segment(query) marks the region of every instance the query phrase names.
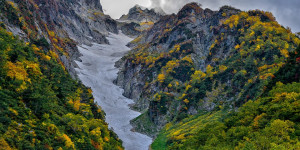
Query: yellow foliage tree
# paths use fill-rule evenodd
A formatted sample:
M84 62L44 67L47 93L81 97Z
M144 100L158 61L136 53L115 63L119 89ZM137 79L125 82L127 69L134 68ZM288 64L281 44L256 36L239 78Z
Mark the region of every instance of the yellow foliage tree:
M161 83L163 83L165 79L165 75L163 74L159 74L158 77L158 81Z
M179 52L181 47L181 46L177 44L177 45L174 46L175 52Z
M24 68L23 64L21 62L11 63L13 62L9 62L6 64L6 68L10 70L7 72L7 76L8 76L13 79L21 80L25 81L23 80L26 80L28 75L25 69Z
M168 62L167 62L166 66L163 67L163 70L164 68L167 74L171 72L174 72L173 69L178 66L179 66L179 63L178 62L180 61L176 60L172 60Z
M208 77L212 77L213 75L217 73L218 72L213 72L212 69L213 71L213 67L210 65L209 64L206 68L206 74Z
M41 75L42 74L40 69L39 64L31 62L26 62L27 66L26 65L26 69L29 69L32 74L37 75Z
M189 102L188 98L187 100L186 98L184 101L185 104L188 104Z
M181 60L187 61L192 64L193 63L192 59L190 55L186 56Z
M75 149L75 146L71 139L70 139L68 135L64 134L63 134L61 138L64 140L66 148L67 147L68 148Z
M235 47L235 49L239 49L240 47L240 45L238 43Z
M225 72L223 71L227 70L227 67L223 65L220 65L219 68L221 72Z
M49 31L48 33L50 37L54 37L55 36L55 32L53 31Z
M287 57L285 58L289 57L289 52L285 49L281 50L280 51L282 56Z
M206 76L206 74L200 70L199 70L195 71L196 72L192 75L192 79L195 80L200 80L205 78Z
M0 138L0 150L12 150L8 143L2 138Z

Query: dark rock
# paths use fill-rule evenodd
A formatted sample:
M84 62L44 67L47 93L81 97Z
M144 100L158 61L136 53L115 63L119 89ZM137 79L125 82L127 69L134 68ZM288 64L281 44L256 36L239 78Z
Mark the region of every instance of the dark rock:
M161 16L166 15L164 11L160 8L152 8L154 9L143 8L142 6L136 5L134 7L130 9L128 14L126 15L122 15L119 20L120 21L125 22L123 21L129 22L127 21L139 23L142 22L157 22L160 18Z

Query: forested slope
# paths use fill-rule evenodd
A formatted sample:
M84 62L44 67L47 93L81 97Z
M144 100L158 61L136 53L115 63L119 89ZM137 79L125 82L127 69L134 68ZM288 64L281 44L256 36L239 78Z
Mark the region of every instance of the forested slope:
M300 130L299 115L300 109L299 105L300 99L300 81L299 77L300 69L300 47L295 51L290 53L290 56L286 64L276 73L273 75L275 76L268 85L264 94L257 99L250 100L237 110L220 109L222 110L202 114L188 118L177 124L173 123L167 124L158 136L158 137L152 145L152 149L277 149L284 150L299 149L300 145L299 139L300 135Z
M87 39L95 38L93 42L108 43L104 36L107 31L116 32L116 25L113 20L103 14L101 6L99 1L76 1L73 6L82 6L82 9L89 8L89 15L95 18L85 18L76 14L69 16L73 11L71 7L66 7L73 2L69 1L41 0L37 1L31 0L26 1L20 0L8 1L4 0L0 0L0 110L0 149L10 150L11 149L122 149L122 142L118 139L117 135L110 130L105 122L105 115L101 108L95 104L91 89L86 87L79 81L75 77L74 62L80 55L75 44L82 43L86 43ZM70 20L77 21L77 27L83 27L80 29L74 28ZM98 26L99 31L93 30L94 26ZM88 25L85 23L84 18L91 23ZM58 23L68 23L69 26ZM72 34L78 34L76 37ZM92 29L95 33L91 33Z
M91 93L92 91L84 86L79 82L72 79L70 75L64 69L62 65L58 63L58 58L57 54L51 51L43 50L41 45L46 43L36 43L37 45L28 42L26 43L13 36L11 32L7 32L2 25L0 29L0 97L1 97L0 104L1 109L0 114L1 118L0 129L0 149L74 149L122 149L121 143L115 134L109 130L107 125L104 121L105 116L101 109L95 104Z

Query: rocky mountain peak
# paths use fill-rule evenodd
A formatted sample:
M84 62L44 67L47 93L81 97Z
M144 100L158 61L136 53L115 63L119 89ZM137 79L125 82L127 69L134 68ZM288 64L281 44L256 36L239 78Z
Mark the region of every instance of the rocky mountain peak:
M157 7L155 8L150 9L139 5L135 5L134 7L130 9L128 14L126 15L120 16L122 17L118 20L124 22L124 21L129 22L134 22L138 23L143 22L157 22L160 18L162 16L166 14L162 9Z
M191 15L198 15L202 13L203 13L204 10L196 3L194 2L192 3L186 4L178 13L179 18L183 18L188 16Z
M235 7L228 6L224 6L220 8L219 13L224 14L226 14L226 16L230 16L238 13L242 11L239 9L233 8Z
M179 11L179 15L181 13L187 12L191 13L194 12L198 14L202 12L203 12L203 10L200 5L194 2L187 4Z
M143 32L149 30L147 29L151 29L154 24L155 23L159 21L162 17L166 15L166 14L162 9L158 7L152 8L147 8L139 5L135 5L134 7L130 9L127 15L124 15L120 17L121 18L117 20L118 22L118 28L125 34L132 37L136 37L142 33Z
M138 4L137 4L129 10L130 12L130 10L139 9L143 10L147 9L147 8Z

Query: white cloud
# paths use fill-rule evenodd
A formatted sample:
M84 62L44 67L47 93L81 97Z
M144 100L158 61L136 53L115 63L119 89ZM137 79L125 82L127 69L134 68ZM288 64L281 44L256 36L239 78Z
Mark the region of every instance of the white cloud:
M121 15L126 14L128 13L129 9L136 5L137 4L142 5L140 6L150 7L151 3L150 0L100 0L101 3L104 10L105 14L109 14L112 18L116 19L120 18Z

